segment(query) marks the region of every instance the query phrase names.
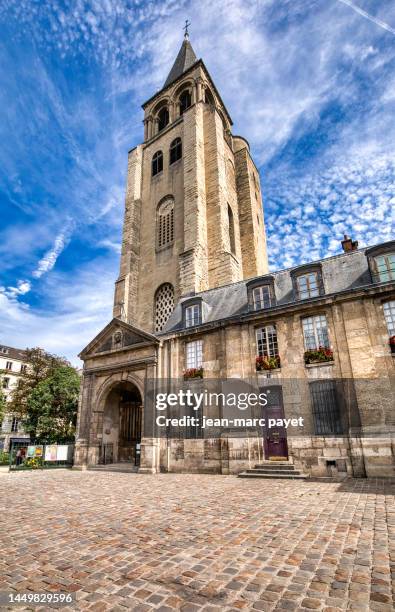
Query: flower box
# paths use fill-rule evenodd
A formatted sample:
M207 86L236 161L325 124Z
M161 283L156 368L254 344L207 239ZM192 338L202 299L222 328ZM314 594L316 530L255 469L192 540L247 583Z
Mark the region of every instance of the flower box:
M305 351L304 356L304 360L305 364L312 364L316 363L329 362L333 361L333 353L332 349L325 347L320 346L318 349L309 350Z
M280 368L281 364L279 356L271 357L265 356L256 356L256 371L264 371L276 369Z
M395 354L395 335L390 337L389 341L391 352L391 353Z
M203 369L202 367L200 368L191 368L184 371L183 376L184 380L189 379L199 378L202 379L203 377Z

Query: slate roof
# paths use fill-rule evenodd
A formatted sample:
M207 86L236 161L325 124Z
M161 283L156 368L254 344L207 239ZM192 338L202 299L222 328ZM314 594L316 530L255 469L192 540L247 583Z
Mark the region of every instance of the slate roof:
M0 357L23 361L26 359L26 354L24 350L15 348L0 344Z
M174 63L163 86L166 87L181 76L185 72L198 60L188 38L184 38L182 45Z
M184 298L180 300L160 335L183 329L182 316L182 303L198 297L202 300L204 324L229 318L249 313L247 284L260 278L273 278L276 301L276 306L267 309L268 313L276 308L295 303L303 304L309 300L295 301L291 272L313 265L320 263L324 287L324 295L310 300L322 299L326 295L330 295L373 284L366 254L369 249L363 248L352 252L344 253L294 268L271 273L256 279L249 279L201 292ZM394 243L385 243L390 247Z

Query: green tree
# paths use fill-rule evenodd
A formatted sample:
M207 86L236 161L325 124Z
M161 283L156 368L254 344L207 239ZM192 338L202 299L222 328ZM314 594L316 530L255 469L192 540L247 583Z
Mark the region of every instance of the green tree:
M12 391L8 408L10 412L22 419L25 417L27 410L27 402L32 392L40 382L51 376L57 367L64 366L70 366L70 363L64 358L53 355L37 347L25 350L26 356L25 362L27 366L26 372L20 376L15 387Z
M77 372L66 359L49 353L39 348L26 349L26 357L25 362L27 366L26 372L19 378L17 384L11 393L11 397L7 407L9 411L16 415L22 422L26 431L33 439L37 438L61 441L73 437L76 420L80 379Z
M23 420L24 427L30 434L32 438L44 440L51 442L66 442L74 438L77 415L80 378L76 370L70 366L59 366L48 377L38 383L31 393L27 401L27 411Z
M3 382L2 371L0 371L0 424L1 424L7 411L6 402L6 397L4 392L3 391Z

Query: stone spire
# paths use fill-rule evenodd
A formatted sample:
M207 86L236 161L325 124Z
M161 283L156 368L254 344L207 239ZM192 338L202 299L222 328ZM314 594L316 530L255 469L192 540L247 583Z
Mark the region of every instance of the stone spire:
M171 83L177 79L193 65L197 60L195 53L189 40L188 25L186 25L184 39L182 45L174 63L163 86L166 87Z

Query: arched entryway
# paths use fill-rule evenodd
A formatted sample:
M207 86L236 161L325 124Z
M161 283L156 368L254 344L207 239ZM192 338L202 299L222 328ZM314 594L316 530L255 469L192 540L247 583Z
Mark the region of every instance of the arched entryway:
M103 429L102 446L100 456L100 462L105 464L125 462L135 465L139 464L142 425L142 404L140 392L133 383L126 381L120 381L113 386L106 396L103 415Z

